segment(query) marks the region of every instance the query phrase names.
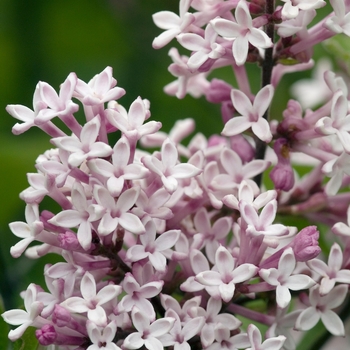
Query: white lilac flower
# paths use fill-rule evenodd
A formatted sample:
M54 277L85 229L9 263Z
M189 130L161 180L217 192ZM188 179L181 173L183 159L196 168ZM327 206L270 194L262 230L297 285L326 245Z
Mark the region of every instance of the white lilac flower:
M97 326L93 321L88 320L86 326L89 337L92 343L86 350L98 350L102 349L111 350L120 350L122 349L113 342L117 329L116 321L112 321L105 326L106 327L101 327Z
M223 18L216 18L210 22L218 34L224 38L233 39L232 52L237 65L243 65L246 61L248 53L249 45L250 44L260 49L264 49L274 46L271 40L263 30L254 27L253 22L247 2L244 0L240 0L235 10L235 16L236 22L231 21Z
M232 103L234 107L242 116L236 116L232 118L226 123L222 133L225 136L231 136L239 134L248 129L251 128L253 133L260 139L266 142L270 142L272 138L270 127L268 121L263 116L271 103L274 93L274 89L272 85L267 85L261 89L256 96L253 103L249 99L244 92L236 89L232 89L231 94Z
M296 290L307 289L311 287L316 283L309 276L302 274L292 274L296 267L296 262L292 247L290 247L284 251L279 261L278 265L278 269L274 268L266 269L261 269L259 272L260 277L272 286L276 286L276 299L277 303L280 308L284 308L288 306L291 300L291 295L289 290Z
M286 337L284 336L279 336L271 338L266 339L263 343L262 341L262 337L260 331L254 324L250 324L247 329L248 338L249 338L251 345L251 347L249 347L245 350L278 350L282 349L284 343L286 339Z

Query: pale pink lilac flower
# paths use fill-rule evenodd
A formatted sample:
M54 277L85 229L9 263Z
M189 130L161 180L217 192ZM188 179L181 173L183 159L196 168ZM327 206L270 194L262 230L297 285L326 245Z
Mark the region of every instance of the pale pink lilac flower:
M156 227L153 221L149 220L145 225L145 233L139 236L140 244L136 244L129 248L126 254L126 259L132 262L139 261L145 258L148 258L153 266L157 271L164 272L166 269L166 262L165 251L169 249L174 246L178 239L180 234L180 230L171 230L164 232L158 237L156 239Z
M276 337L266 339L263 343L262 341L262 337L260 331L254 324L250 324L247 329L248 338L249 338L251 345L251 347L249 347L245 350L281 350L286 339L286 337L281 335Z
M332 6L334 11L334 15L327 19L325 23L325 27L335 33L343 33L348 36L350 36L350 15L346 8L346 2L342 0L330 0L330 2Z
M140 348L144 346L149 350L161 350L165 347L163 347L162 337L166 336L174 324L175 318L170 317L166 317L156 320L152 322L149 317L149 315L143 312L134 306L131 313L132 321L134 326L138 332L132 333L126 337L123 343L123 347L127 349L136 349Z
M333 288L329 293L324 296L320 295L319 286L313 287L310 291L309 300L310 306L304 310L302 312L296 320L295 329L300 330L307 331L315 326L320 319L328 331L335 336L344 336L345 332L343 323L339 316L331 309L335 309L343 303L348 293L348 285L342 284Z
M244 0L240 0L235 10L235 16L236 22L231 21L223 18L216 18L210 22L218 34L224 38L233 39L232 53L237 65L243 65L246 61L249 47L249 43L254 46L260 49L264 49L274 46L271 40L263 30L255 28L249 9L247 2Z
M248 129L251 128L253 133L260 139L266 142L270 142L272 138L270 127L267 120L262 117L269 107L273 97L274 89L271 85L267 85L261 89L256 96L253 103L248 98L244 93L239 90L233 89L231 92L231 97L234 108L242 115L234 117L227 122L222 132L222 135L227 136L231 136L239 134Z
M73 296L64 301L61 306L74 313L87 313L88 319L98 326L105 327L107 326L107 314L103 307L103 305L116 298L122 291L122 287L118 285L108 284L99 290L94 277L91 273L87 272L86 271L80 283L80 287L81 297L77 296Z
M166 30L154 39L152 44L153 48L158 49L166 45L174 38L179 34L186 31L189 27L195 20L195 16L191 13L188 12L189 8L191 4L192 0L180 0L179 5L179 15L169 11L162 11L155 13L152 17L155 24L160 28Z
M292 274L296 267L296 262L292 248L290 247L284 251L279 261L278 269L274 268L268 269L261 269L259 272L260 277L264 280L271 285L276 286L276 299L277 303L280 308L284 308L288 306L291 301L291 295L289 290L296 290L307 289L311 287L316 283L309 276L302 274Z
M10 252L13 257L19 257L24 251L28 246L28 245L36 239L36 236L42 232L44 228L43 223L39 219L39 212L38 205L34 204L27 204L26 206L25 213L26 223L17 221L9 224L10 229L14 235L22 239L13 246L11 247Z
M28 327L32 326L41 312L43 308L43 303L36 301L37 293L37 288L34 284L30 284L27 289L24 296L24 301L25 311L20 309L16 309L5 311L2 315L3 319L8 323L12 325L20 325L15 329L10 331L8 336L10 340L14 341L20 338Z
M350 270L346 269L342 269L343 261L343 253L338 243L334 243L329 254L328 260L328 264L319 259L314 259L307 262L307 265L314 271L319 274L321 278L319 291L320 295L324 295L330 292L334 287L336 283L343 283L350 284Z
M102 328L98 326L92 321L88 320L86 328L87 328L88 335L92 343L86 350L98 350L102 349L109 350L120 350L122 349L113 342L117 329L116 321L112 321Z
M205 286L214 286L218 287L221 298L223 301L228 302L232 299L235 291L235 284L244 282L249 280L258 272L258 268L252 264L248 264L248 263L236 266L236 261L228 250L225 247L221 246L217 250L215 256L215 266L216 270L212 269L211 271L203 271L196 275L195 280Z
M285 18L289 19L294 18L298 16L300 10L305 11L313 9L318 9L326 5L326 2L322 0L308 0L304 1L298 0L281 0L285 2L282 9L282 17Z
M112 153L112 148L107 144L103 142L97 141L101 123L99 117L97 116L85 124L81 131L79 139L76 135L54 138L50 141L57 147L67 151L72 152L71 153L68 159L68 162L71 167L78 167L86 160L95 158L100 157L109 157Z

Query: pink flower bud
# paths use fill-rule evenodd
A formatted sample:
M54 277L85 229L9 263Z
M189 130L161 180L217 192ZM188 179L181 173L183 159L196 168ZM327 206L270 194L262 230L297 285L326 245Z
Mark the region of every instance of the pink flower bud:
M72 251L81 250L81 246L79 242L75 233L68 231L64 232L66 233L62 233L58 235L58 238L60 245L61 248L67 250Z
M206 98L209 102L214 103L219 103L225 101L231 101L231 97L230 96L232 88L232 86L222 80L218 79L213 79L210 84L210 88L208 90L206 94Z
M40 344L44 346L49 346L47 345L53 344L57 337L57 334L54 327L52 325L48 324L47 324L42 327L42 328L35 331L35 334Z
M294 243L292 246L296 260L303 262L310 260L318 256L321 250L318 244L319 235L319 231L318 231L316 226L308 226L303 229L298 233L293 242Z
M67 326L70 322L71 320L71 316L70 312L61 306L57 304L56 303L52 317L52 320L57 326L62 327Z
M270 177L274 184L276 189L285 191L289 191L294 185L294 173L290 163L289 151L289 147L286 139L279 138L274 144L274 150L278 158L278 162L274 168L270 173Z
M240 134L230 137L230 139L231 149L235 151L240 157L244 163L245 163L249 162L253 160L255 156L255 151L253 146Z

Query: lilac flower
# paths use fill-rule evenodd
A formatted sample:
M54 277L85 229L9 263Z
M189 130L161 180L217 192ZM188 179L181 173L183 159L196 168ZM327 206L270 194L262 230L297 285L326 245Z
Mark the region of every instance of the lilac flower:
M281 349L286 339L286 337L284 336L280 336L266 339L262 344L262 339L260 331L254 324L250 324L248 327L247 332L251 345L252 346L246 349L247 350L277 350Z
M92 223L100 219L103 215L104 209L101 205L93 204L87 200L85 191L81 183L76 181L73 185L72 190L71 199L74 209L71 209L60 212L48 221L50 223L58 226L70 228L74 227L78 227L77 234L78 241L85 250L90 249L92 237Z
M107 315L102 305L103 305L116 298L122 291L121 286L109 284L99 290L98 290L94 276L90 272L85 272L80 284L80 290L82 297L74 296L67 299L60 305L68 310L75 313L83 313L87 312L88 319L98 326L104 327L107 326Z
M265 32L254 27L253 21L246 1L244 0L240 0L235 11L235 16L236 22L221 18L216 18L210 22L218 34L229 39L233 38L232 53L237 65L243 65L246 61L249 47L249 43L258 48L265 49L273 46L272 42Z
M233 89L231 92L231 97L233 105L237 111L242 115L231 119L226 123L222 133L225 136L233 136L241 133L251 127L253 133L260 139L266 142L271 142L272 136L268 122L263 117L271 102L274 92L272 85L267 85L259 91L254 100L253 105L247 96L239 90Z
M180 0L179 7L179 16L169 11L162 11L155 13L152 17L155 24L160 28L165 30L164 32L154 39L152 44L153 48L158 49L168 44L175 37L182 32L186 31L191 24L196 20L193 14L188 12L189 8L191 4L192 0Z
M105 211L98 226L98 233L104 237L114 231L119 225L126 230L136 234L141 234L145 232L144 226L138 217L130 212L129 211L136 201L139 193L139 190L133 187L127 190L120 195L116 202L108 190L101 186L95 186L94 195L98 204L105 208Z
M127 294L122 298L119 304L120 309L124 311L130 312L136 306L139 311L147 315L148 315L149 320L155 320L156 315L152 303L148 299L153 297L159 294L162 288L164 281L156 281L150 282L140 285L135 278L131 273L127 273L123 281L122 285L124 290Z
M225 247L221 246L216 250L215 263L216 270L206 271L201 272L195 276L196 281L206 286L214 286L218 287L220 295L223 301L228 302L232 299L235 289L235 284L247 281L257 273L258 268L252 264L248 264L248 263L236 266L236 261Z
M176 319L171 317L166 317L156 320L151 323L148 315L140 311L137 307L133 307L131 315L133 323L138 332L132 333L126 337L123 343L123 347L130 349L137 349L143 346L150 350L163 350L163 344L161 340L163 336L167 334L173 326Z
M84 105L89 106L97 105L113 100L117 100L125 94L125 90L119 87L116 87L117 81L113 78L112 73L112 67L106 67L102 72L96 75L87 83L83 82L82 80L78 79L77 84L75 90L74 96L81 100Z
M346 2L342 0L331 0L330 2L333 8L334 12L334 16L332 16L326 20L325 25L327 28L335 33L343 33L347 35L348 36L350 36L350 15L346 8Z
M282 17L289 19L294 18L298 16L300 10L307 11L307 10L316 9L320 8L326 5L325 1L321 0L308 0L304 1L294 0L281 0L285 2L285 3L282 9Z
M156 229L155 225L151 219L145 225L146 232L139 237L141 244L134 245L128 249L126 256L127 260L132 262L141 260L145 258L148 258L153 266L157 271L164 272L166 269L166 258L164 254L164 251L174 246L178 239L180 234L180 230L172 230L164 232L156 239Z
M43 308L43 304L36 300L37 294L37 289L34 284L30 284L27 289L24 296L24 301L25 311L20 309L16 309L4 312L1 316L3 317L6 322L12 325L20 325L16 329L9 331L9 339L14 341L20 338L28 327L33 325L37 318L40 314Z
M25 211L25 216L27 223L21 222L13 222L9 224L10 229L14 235L23 239L13 246L12 245L10 252L13 257L18 257L21 255L31 242L35 240L37 236L42 232L44 228L43 223L39 219L39 214L38 205L33 205L27 204Z
M296 262L292 248L287 248L283 253L281 257L278 265L278 269L273 268L269 269L261 269L259 272L260 277L264 279L268 283L271 285L276 286L276 300L279 307L283 308L287 307L291 300L291 295L289 290L296 290L307 289L313 286L316 283L309 276L301 274L292 275L293 271L294 271L296 266Z
M161 152L161 161L155 156L146 156L142 158L143 164L150 170L156 174L160 176L162 182L165 188L171 193L175 191L178 185L178 179L185 179L193 177L201 173L203 171L193 165L188 163L178 163L178 152L173 142L168 139L163 142Z
M121 350L121 348L114 343L113 340L115 336L117 329L116 321L112 321L102 328L97 326L93 321L87 320L87 331L90 339L93 343L86 350L98 350L102 349L111 350Z
M343 263L343 254L340 247L337 243L333 243L328 259L328 265L320 259L314 259L307 262L307 264L310 268L321 276L320 286L319 291L320 295L324 295L330 292L334 287L337 282L350 284L350 270L346 269L341 269Z
M341 305L345 299L348 293L348 285L342 284L333 288L329 293L324 296L320 295L319 286L313 287L310 291L309 300L311 305L300 314L296 321L295 328L299 330L308 330L314 327L320 319L321 319L327 330L332 334L338 336L344 336L345 332L343 323L339 316L332 310Z
M188 59L187 64L191 71L196 71L209 60L213 65L215 59L222 57L225 53L226 49L216 42L218 34L214 30L210 22L205 29L204 37L193 33L178 34L177 39L181 45L187 49L196 52Z
M112 148L108 145L103 142L96 141L99 133L100 127L100 120L98 116L90 121L84 125L80 134L80 138L76 137L75 135L55 138L51 140L54 145L64 150L71 152L71 153L68 159L68 162L71 167L79 167L85 160L94 158L99 157L106 157L112 155Z

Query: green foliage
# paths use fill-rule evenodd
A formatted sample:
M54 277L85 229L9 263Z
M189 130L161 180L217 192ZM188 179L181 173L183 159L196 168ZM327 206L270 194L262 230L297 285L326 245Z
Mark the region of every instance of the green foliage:
M25 332L22 337L15 342L13 344L13 350L39 350L40 346L36 337L35 336L35 330L37 330L33 327L29 327Z

